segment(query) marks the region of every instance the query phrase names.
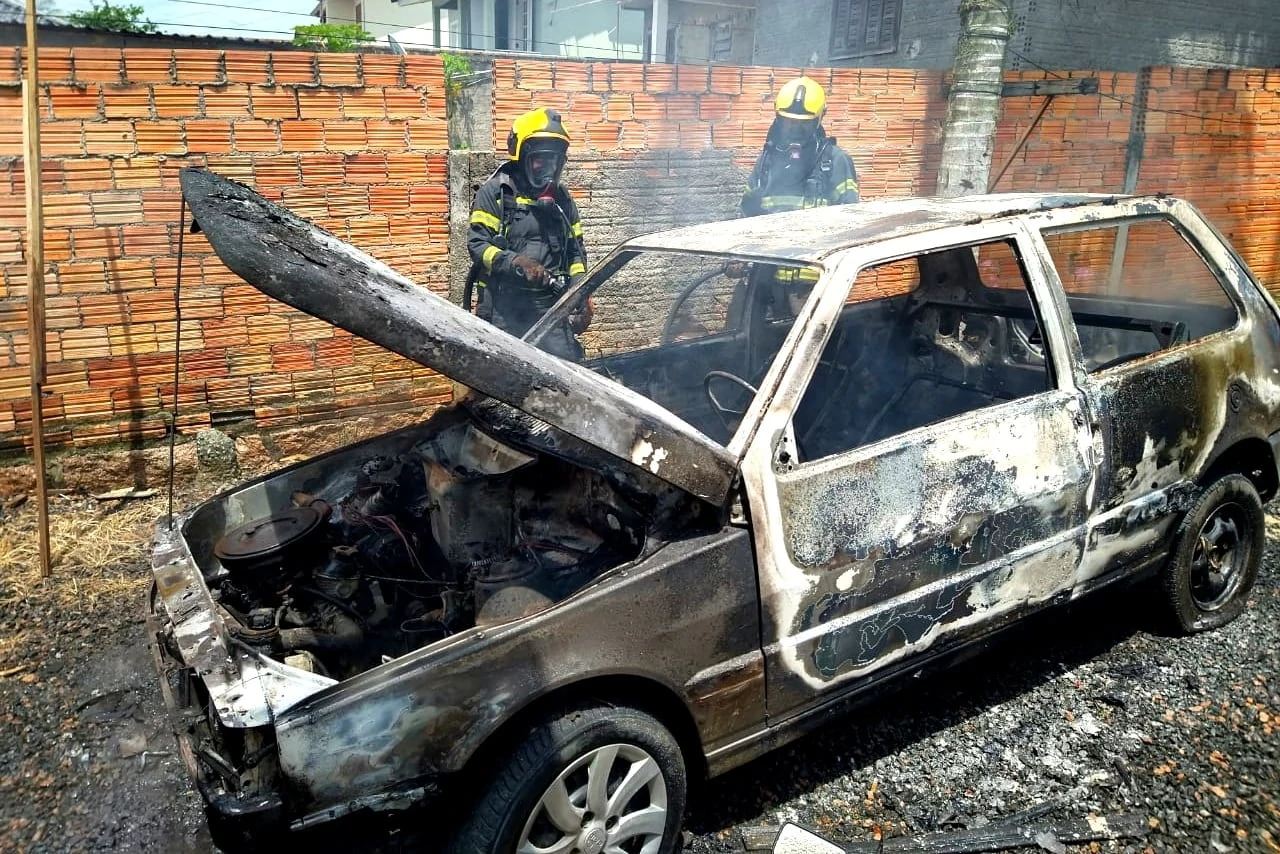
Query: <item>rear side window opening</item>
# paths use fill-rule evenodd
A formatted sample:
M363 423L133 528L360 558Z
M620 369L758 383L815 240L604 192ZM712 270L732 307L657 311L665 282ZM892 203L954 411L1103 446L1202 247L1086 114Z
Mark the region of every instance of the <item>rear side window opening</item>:
M1169 348L1187 344L1234 327L1239 321L1238 310L1218 273L1173 222L1163 217L1047 229L1042 234L1058 274L1078 333L1086 369L1092 372L1103 371Z

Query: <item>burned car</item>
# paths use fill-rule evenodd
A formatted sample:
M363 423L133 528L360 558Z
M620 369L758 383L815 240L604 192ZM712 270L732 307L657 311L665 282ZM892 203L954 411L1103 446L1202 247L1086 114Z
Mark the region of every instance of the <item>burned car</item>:
M1171 198L1025 195L889 200L683 228L622 243L518 341L247 189L201 170L184 170L181 185L196 221L228 267L267 294L450 376L457 399L414 426L298 464L224 493L157 527L150 631L186 757L219 845L230 850L357 813L407 809L452 833L451 850L470 852L668 852L676 848L689 780L723 772L787 741L901 675L941 663L1033 613L1124 580L1147 580L1150 600L1184 631L1211 629L1239 615L1256 574L1264 537L1262 504L1276 493L1280 408L1280 325L1274 303L1229 245L1189 203ZM580 364L562 360L537 346L590 297L595 308Z

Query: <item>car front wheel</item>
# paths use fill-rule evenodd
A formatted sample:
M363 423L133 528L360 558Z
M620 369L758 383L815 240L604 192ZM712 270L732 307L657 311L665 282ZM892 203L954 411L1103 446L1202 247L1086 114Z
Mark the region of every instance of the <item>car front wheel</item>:
M1164 572L1163 587L1175 622L1183 632L1194 633L1219 627L1239 616L1256 578L1264 545L1265 523L1261 500L1253 484L1243 475L1231 474L1221 478L1210 485L1183 519L1178 532L1176 550Z
M586 706L560 713L536 725L502 764L497 775L464 822L452 850L472 854L668 854L676 849L686 797L685 765L678 743L658 721L642 711L627 707Z

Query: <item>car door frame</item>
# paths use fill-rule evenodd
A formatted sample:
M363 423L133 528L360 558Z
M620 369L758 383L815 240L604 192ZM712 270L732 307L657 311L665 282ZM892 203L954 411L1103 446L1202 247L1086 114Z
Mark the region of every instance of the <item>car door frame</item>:
M1016 240L1041 321L1056 382L1046 394L1056 395L1071 419L1072 454L1078 453L1082 470L1076 474L1083 489L1075 523L1059 561L1078 561L1097 476L1096 454L1085 399L1078 386L1079 347L1062 323L1065 300L1051 286L1041 248L1024 222L1006 219L939 230L834 253L825 260L822 280L796 320L799 332L786 356L775 363L768 399L755 401L761 410L750 432L742 431L734 440L743 447L730 449L742 454L742 477L753 528L761 593L762 637L768 677L768 720L770 728L793 717L821 709L924 658L908 647L904 654L824 680L815 680L793 652L799 642L787 623L813 602L805 602L804 571L790 561L774 470L779 448L791 441L791 421L858 273L867 266L930 251L1004 240ZM920 430L939 429L936 423L826 459L869 458ZM1071 582L1064 579L1060 593L1070 595ZM967 418L990 408L984 407L956 417ZM953 645L941 644L936 652L946 651ZM980 625L973 640L986 629ZM931 652L927 643L918 652Z
M1198 479L1211 464L1215 455L1235 440L1227 403L1233 386L1221 381L1217 366L1244 360L1257 348L1252 341L1255 313L1275 304L1263 292L1229 244L1192 205L1182 200L1139 198L1117 202L1100 218L1096 213L1067 210L1029 217L1027 224L1063 306L1063 322L1073 346L1078 385L1089 403L1098 457L1107 476L1099 480L1086 548L1075 595L1079 596L1133 574L1149 570L1164 560L1165 551L1158 548L1199 494ZM1068 299L1043 232L1063 227L1121 228L1125 223L1163 220L1186 240L1217 280L1236 314L1236 322L1230 327L1107 369L1088 372ZM1122 434L1143 434L1151 450L1139 459L1117 450ZM1182 416L1181 425L1166 427L1163 432L1186 439L1180 444L1155 437L1151 422L1156 411L1164 422ZM1141 390L1155 385L1167 390L1156 400ZM1202 405L1212 389L1218 393L1212 407Z

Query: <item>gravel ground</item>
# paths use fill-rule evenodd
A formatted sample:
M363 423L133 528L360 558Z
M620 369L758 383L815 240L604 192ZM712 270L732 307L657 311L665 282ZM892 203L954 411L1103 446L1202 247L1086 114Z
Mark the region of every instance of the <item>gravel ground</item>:
M981 656L926 684L915 683L769 756L712 782L694 797L686 824L686 852L742 852L753 828L795 821L840 842L973 827L1040 805L1053 806L1045 821L1137 812L1149 823L1146 838L1061 848L1055 840L1042 837L1044 851L1280 852L1280 680L1275 642L1280 611L1280 509L1273 505L1264 567L1244 617L1221 630L1187 639L1160 631L1149 589L1110 594L1034 622ZM137 592L122 601L105 598L71 609L38 588L15 600L0 571L0 646L0 797L0 852L102 851L211 852L199 805L164 728L157 685L143 641L142 602L145 574L139 564ZM358 841L345 840L343 850L361 850Z

